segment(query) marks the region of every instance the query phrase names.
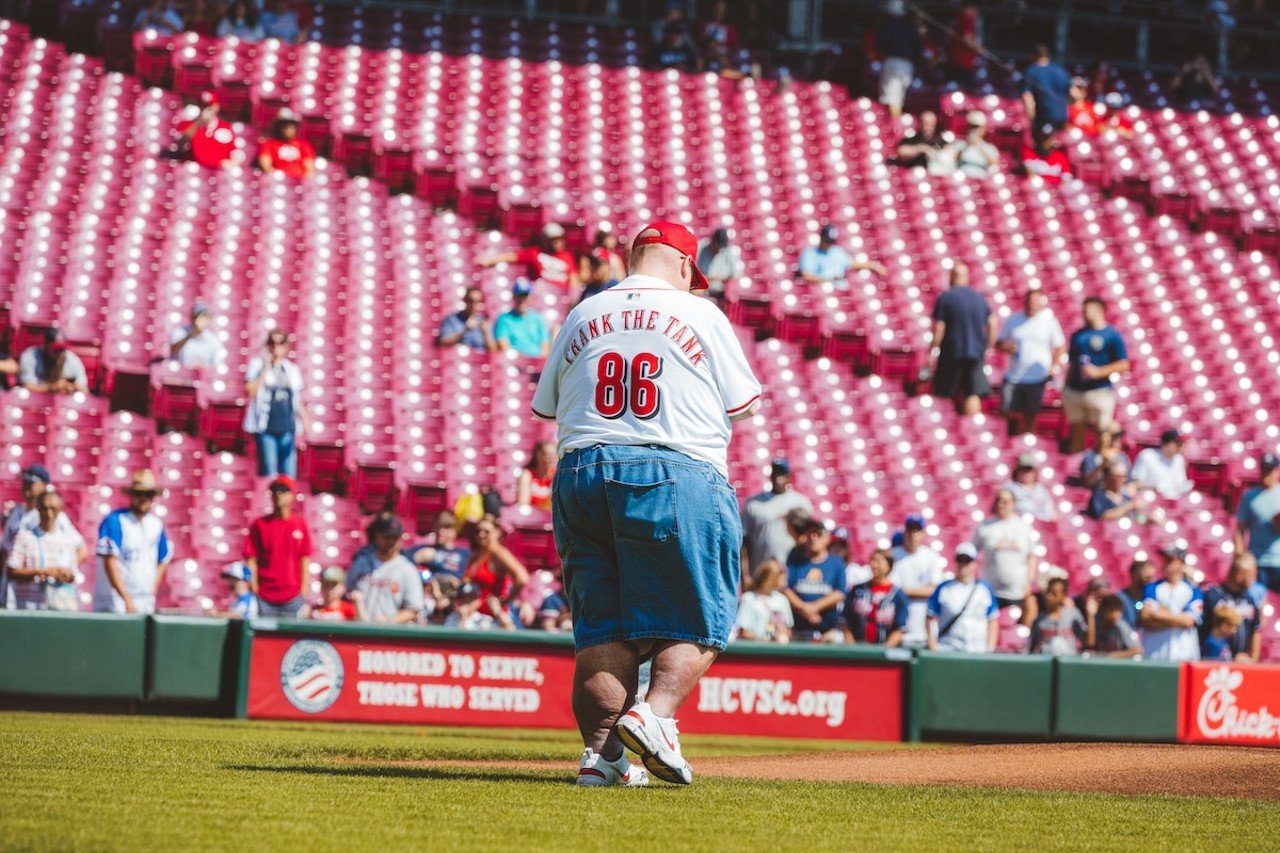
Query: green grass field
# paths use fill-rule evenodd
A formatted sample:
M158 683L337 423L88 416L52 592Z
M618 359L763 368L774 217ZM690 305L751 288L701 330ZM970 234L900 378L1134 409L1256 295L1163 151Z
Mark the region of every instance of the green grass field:
M571 785L578 749L571 733L264 723L198 719L13 713L0 713L0 849L14 850L406 849L638 850L1035 849L1275 849L1280 805L1240 800L1109 796L829 783L700 779L689 789L657 784L645 790L580 790ZM689 736L684 743L697 771L697 756L858 749L859 745ZM405 766L395 762L429 759L511 761L511 768ZM563 760L564 772L522 769L517 762Z

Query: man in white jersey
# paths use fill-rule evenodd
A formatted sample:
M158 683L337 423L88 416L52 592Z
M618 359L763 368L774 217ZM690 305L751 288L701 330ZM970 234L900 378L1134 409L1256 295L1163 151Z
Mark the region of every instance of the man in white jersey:
M1144 657L1153 660L1198 660L1200 656L1198 628L1203 618L1203 596L1200 590L1185 579L1187 550L1172 544L1161 549L1160 553L1164 566L1164 580L1149 584L1145 589L1143 607L1139 615Z
M531 405L536 416L557 421L559 462L553 484L553 522L573 619L576 653L573 706L584 742L578 785L645 785L647 774L627 761L623 745L639 755L648 771L664 781L688 785L693 774L680 749L673 715L726 644L735 619L742 537L736 494L726 479L731 422L752 415L762 391L727 320L714 303L689 293L708 286L696 264L697 242L688 228L660 221L640 231L633 243L629 278L574 308L554 343ZM639 666L652 661L646 702L636 702Z
M98 557L93 594L93 608L95 612L126 614L149 614L155 611L157 595L172 555L172 551L163 523L152 507L160 490L153 472L144 468L134 473L131 483L123 489L129 500L129 506L112 511L101 521L96 552Z

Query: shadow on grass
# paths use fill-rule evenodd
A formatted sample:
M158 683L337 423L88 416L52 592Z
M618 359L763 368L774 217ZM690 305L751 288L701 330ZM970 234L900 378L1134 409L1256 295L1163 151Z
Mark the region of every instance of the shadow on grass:
M294 774L344 777L418 779L448 781L520 782L556 785L572 785L575 777L567 771L557 776L551 771L521 770L488 770L451 767L349 766L315 764L293 765L258 765L234 764L221 766L225 770L285 774Z

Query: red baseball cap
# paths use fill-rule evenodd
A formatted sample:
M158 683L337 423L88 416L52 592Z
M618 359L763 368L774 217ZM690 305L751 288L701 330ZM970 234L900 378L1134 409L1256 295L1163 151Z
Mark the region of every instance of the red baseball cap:
M677 222L661 221L649 225L639 232L632 244L633 248L638 246L659 244L668 246L688 257L692 268L692 290L704 290L708 288L708 282L696 264L698 249L697 240L689 229Z
M282 490L292 492L296 492L296 485L294 479L288 475L282 474L278 474L272 481L269 486L269 491Z
M205 90L201 92L199 100L205 106L219 106L219 99L216 92L213 90Z

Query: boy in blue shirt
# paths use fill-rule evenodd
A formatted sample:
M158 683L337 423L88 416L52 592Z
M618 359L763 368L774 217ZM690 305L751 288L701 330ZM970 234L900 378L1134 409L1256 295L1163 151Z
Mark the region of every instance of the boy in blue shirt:
M795 617L795 636L800 639L840 642L843 638L839 630L841 605L845 599L845 562L830 552L831 534L821 521L811 520L800 531L800 547L795 550L787 565L788 587L784 592L791 604Z

